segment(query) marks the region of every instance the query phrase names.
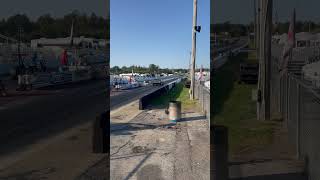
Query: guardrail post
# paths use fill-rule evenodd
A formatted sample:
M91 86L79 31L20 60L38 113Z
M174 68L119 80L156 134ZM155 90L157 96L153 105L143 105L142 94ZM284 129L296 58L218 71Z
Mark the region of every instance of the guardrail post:
M300 157L300 107L301 109L300 105L301 101L300 90L300 85L301 84L297 83L297 102L298 100L297 105L297 114L296 131L296 158L299 159Z
M108 118L109 111L107 111L96 117L96 118L93 124L93 134L92 141L93 149L93 153L107 153L108 151L108 144L110 144L110 140L108 134L107 136L109 126L108 125L108 121L107 116Z
M286 79L286 116L287 126L288 128L289 114L289 105L290 101L289 103L290 93L289 89L290 85L290 78L287 74Z
M202 98L202 110L205 111L205 91L204 93L205 89L204 91L204 86L201 86Z

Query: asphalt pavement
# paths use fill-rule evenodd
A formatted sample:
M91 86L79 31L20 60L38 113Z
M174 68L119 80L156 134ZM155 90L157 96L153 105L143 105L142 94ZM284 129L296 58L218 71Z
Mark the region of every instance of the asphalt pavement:
M104 81L93 81L74 85L64 86L48 89L46 91L56 92L49 95L38 97L34 97L26 103L20 102L8 108L2 108L0 111L0 156L12 152L17 149L21 150L26 145L31 144L36 141L61 132L69 128L94 119L99 114L107 109L107 96Z
M152 86L150 83L149 85L142 87L126 90L120 90L121 92L113 96L110 96L110 110L114 110L115 109L131 102L140 98L146 94L147 94L156 90L164 86L165 84L161 86ZM167 82L165 83L167 84L175 80L177 79L175 79Z

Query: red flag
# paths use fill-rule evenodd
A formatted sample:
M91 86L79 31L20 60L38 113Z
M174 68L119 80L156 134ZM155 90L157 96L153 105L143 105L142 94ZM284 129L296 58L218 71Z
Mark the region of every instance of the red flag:
M283 50L282 57L282 61L280 69L280 71L288 69L287 68L288 63L289 59L289 56L292 51L292 50L295 46L295 10L294 8L292 18L290 23L288 33L288 37L287 41Z
M64 50L61 56L61 64L63 65L67 65L68 61L67 56L67 52L68 51Z

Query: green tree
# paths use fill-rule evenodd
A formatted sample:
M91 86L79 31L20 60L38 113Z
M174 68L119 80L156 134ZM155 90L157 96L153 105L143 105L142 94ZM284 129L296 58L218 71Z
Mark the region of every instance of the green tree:
M150 64L149 67L149 72L150 74L154 74L158 72L159 68L160 67L154 64Z
M16 38L18 38L18 28L22 28L23 32L24 38L28 37L28 33L30 33L33 29L33 25L29 19L25 14L18 14L13 16L12 16L7 19L6 25L5 29L6 29L5 33L9 36Z

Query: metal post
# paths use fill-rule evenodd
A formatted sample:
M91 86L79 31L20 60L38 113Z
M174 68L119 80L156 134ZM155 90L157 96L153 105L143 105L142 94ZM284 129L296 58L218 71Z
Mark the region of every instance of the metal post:
M194 0L193 19L192 37L192 53L191 58L192 56L191 71L191 94L190 99L193 100L194 100L195 80L195 70L196 52L196 35L197 17L197 0Z
M285 84L285 89L283 90L285 90L284 94L285 92L284 97L285 101L284 102L284 109L285 110L284 117L286 122L288 119L288 93L289 81L288 83L289 79L288 79L289 77L287 73L285 76L284 74Z
M297 84L298 88L297 86L297 101L298 99L297 106L297 114L296 135L296 158L299 159L300 157L300 105L301 101L300 90L300 86L301 85Z
M290 99L290 93L289 89L291 89L291 77L289 76L287 76L287 85L286 90L287 88L286 101L286 121L285 125L286 123L286 128L288 128L289 120L291 119L289 111L290 111L290 102L291 104Z

